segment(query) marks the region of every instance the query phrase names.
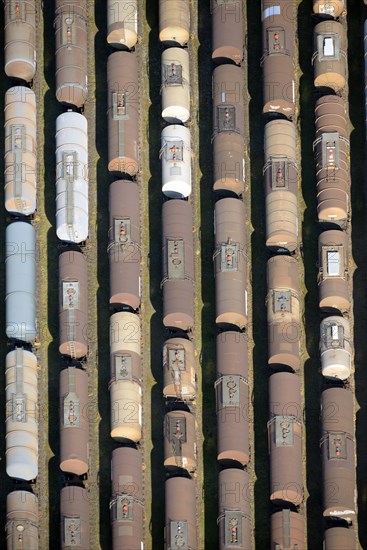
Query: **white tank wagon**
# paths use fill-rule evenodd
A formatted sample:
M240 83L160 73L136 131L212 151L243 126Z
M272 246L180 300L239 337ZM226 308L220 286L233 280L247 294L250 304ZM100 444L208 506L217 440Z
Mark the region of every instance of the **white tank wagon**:
M162 166L162 193L168 197L176 199L187 198L191 193L192 186L191 173L191 137L189 129L180 125L171 125L164 128L161 135L161 148L160 155Z
M6 295L5 299L6 307L6 336L11 339L33 344L36 338L37 331L36 314L36 237L34 227L29 223L18 221L7 226L5 235L6 241Z
M36 69L36 0L5 0L4 13L5 16L4 27L5 34L4 41L5 72L8 77L20 79L29 82L33 80Z
M36 478L38 473L38 393L37 370L37 359L34 354L21 348L17 348L6 355L6 370L5 374L6 384L6 472L12 478L30 481Z
M184 123L188 121L190 117L190 80L189 57L188 50L180 48L168 48L162 52L161 61L161 91L162 111L161 115L163 119L172 124L179 123Z
M67 242L80 243L86 240L88 236L88 148L87 119L81 114L69 111L58 116L56 122L56 232L59 239Z
M138 17L137 0L107 0L107 42L113 47L117 49L132 49L138 41Z
M111 415L111 437L121 442L129 440L137 443L142 437L142 397L141 380L142 376L141 363L141 329L138 315L128 312L119 312L110 317L110 358L111 374L110 383Z
M190 9L189 0L159 0L159 39L160 41L168 44L177 43L183 47L189 40L190 36Z
M38 529L39 525L38 508L38 500L37 496L30 492L21 490L17 490L7 494L6 505L7 510L6 517L6 530L7 550L39 550L39 544Z
M320 344L321 366L323 376L333 379L345 380L350 376L352 371L351 358L352 351L351 344L350 325L348 320L340 316L330 316L322 320L320 327Z
M5 121L4 125L5 133L5 208L9 213L28 216L34 213L36 209L37 152L36 105L35 93L30 89L24 86L17 86L8 89L5 95Z

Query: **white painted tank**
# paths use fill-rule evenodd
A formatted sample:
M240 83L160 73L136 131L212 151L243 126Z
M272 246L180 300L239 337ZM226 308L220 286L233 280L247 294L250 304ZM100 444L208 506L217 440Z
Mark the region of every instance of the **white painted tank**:
M133 352L140 356L141 352L141 334L140 321L138 315L128 312L121 312L113 314L110 318L110 353L112 354L123 350Z
M351 353L350 328L349 321L343 317L339 316L331 316L322 320L320 327L320 343L321 367L323 376L334 379L346 380L351 374Z
M57 235L59 239L68 242L80 243L86 240L88 236L88 146L87 119L79 113L69 111L58 116L56 120L56 215Z
M138 39L137 10L137 0L108 0L107 5L107 42L116 49L130 49L134 47Z
M183 123L189 120L190 116L190 88L189 57L188 50L180 48L168 48L162 52L161 61L161 74L162 118L170 123Z
M191 137L189 129L180 125L171 125L164 128L161 135L161 149L160 154L162 166L162 190L163 194L170 198L176 199L187 198L191 193Z
M7 226L6 231L6 295L5 299L6 307L6 334L8 338L23 341L29 343L34 343L37 331L36 328L36 241L35 230L31 224L17 221Z

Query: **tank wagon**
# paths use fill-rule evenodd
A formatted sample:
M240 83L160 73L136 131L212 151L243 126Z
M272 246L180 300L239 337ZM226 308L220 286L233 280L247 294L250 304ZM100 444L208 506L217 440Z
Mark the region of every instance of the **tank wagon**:
M264 100L263 113L277 113L290 118L294 116L295 112L296 85L295 80L294 48L295 44L295 23L297 19L297 3L293 0L265 0L262 4L262 25L263 55L261 61L263 72L263 94Z
M161 59L161 92L162 110L161 115L164 120L172 124L179 123L184 123L188 121L190 117L190 80L189 57L188 50L180 48L168 48L162 52Z
M221 132L226 132L238 134L245 138L244 115L244 99L245 95L244 76L243 68L232 65L222 65L215 68L213 72L213 87L212 91L213 101L213 128L214 130L213 137L215 137Z
M17 490L7 494L6 534L7 546L7 550L16 550L20 549L35 550L39 550L38 525L38 500L37 496L30 492L21 490Z
M314 53L312 58L314 69L314 86L330 88L336 92L340 92L345 87L347 75L347 40L345 31L341 23L331 20L318 23L314 29Z
M213 140L213 191L221 193L226 192L232 192L239 196L243 193L245 184L245 152L244 154L245 145L244 138L239 134L222 131L215 136Z
M231 0L230 2L221 0L211 0L212 38L212 58L214 62L218 64L223 63L233 63L240 65L244 57L244 38L242 0Z
M174 471L178 469L185 470L189 473L193 473L197 467L196 424L194 415L188 412L179 410L167 412L164 419L164 465L168 471Z
M266 124L264 140L265 162L263 171L264 175L266 210L266 246L274 252L288 251L292 253L297 249L298 243L298 171L296 163L296 128L294 124L285 120L275 120Z
M107 0L107 42L113 47L117 49L132 49L138 41L138 23L137 0Z
M267 300L268 340L268 363L272 368L281 369L288 367L295 371L300 368L300 336L301 330L300 326L299 281L298 264L297 260L289 256L279 255L269 258L267 265L267 285L268 291Z
M83 107L88 97L88 84L87 71L88 67L87 4L87 0L55 0L55 19L54 23L55 31L56 65L55 78L56 76L56 97L59 102L75 106L79 108Z
M335 387L323 391L321 398L321 410L322 432L320 444L323 465L324 517L341 518L348 522L353 522L356 514L355 491L355 458L354 425L353 393L345 388Z
M163 397L175 399L181 401L191 401L195 399L196 395L196 366L194 346L193 342L184 338L170 338L164 343L163 350Z
M345 228L349 214L349 154L348 123L344 101L341 97L326 95L317 100L315 108L316 138L314 142L316 165L318 212L318 222L333 224Z
M274 513L271 517L271 550L305 550L304 539L304 520L302 516L296 512L286 509Z
M187 198L191 193L191 188L192 184L191 177L191 137L189 128L179 125L169 125L162 130L160 155L162 167L162 191L164 195L170 198L177 199Z
M5 72L8 77L23 80L28 83L33 80L36 69L36 0L20 0L15 2L14 0L5 0L4 4L4 32L5 30L4 42Z
M89 499L87 490L78 486L68 486L61 489L60 496L61 533L60 544L61 550L69 550L72 548L78 548L78 550L89 550L90 546L89 527Z
M110 305L116 308L130 308L135 311L139 308L141 299L140 268L141 255L139 197L139 189L137 183L127 180L118 180L111 183L109 190L109 243L108 250L110 269Z
M81 243L87 239L88 234L88 138L87 119L81 114L69 111L58 116L56 120L56 232L59 239L66 242Z
M5 232L6 248L6 295L5 299L6 307L6 336L10 339L31 344L35 342L37 332L36 317L36 239L34 227L29 223L18 221L8 225Z
M29 481L34 480L38 474L38 402L37 359L34 354L21 348L17 348L6 355L6 370L5 374L6 388L6 470L8 475L13 478Z
M352 352L350 326L349 321L340 316L329 316L321 321L320 330L320 351L322 375L327 378L333 379L337 379L345 381L351 374L352 370L351 359Z
M214 225L215 241L215 249L213 257L215 274L216 292L216 324L222 326L233 325L243 329L247 324L247 291L246 287L247 269L246 242L246 210L243 202L234 198L225 198L216 202L215 207L215 221Z
M270 500L275 504L281 505L288 503L298 506L303 502L304 493L303 489L302 458L302 415L300 391L300 380L297 374L283 372L272 374L269 380L269 411L268 434L270 461Z
M329 230L320 234L319 239L319 307L326 311L339 311L343 313L350 308L350 301L348 283L348 238L345 232L333 230Z
M195 483L191 478L177 477L173 477L165 481L165 550L170 550L182 548L189 548L193 550L197 550L196 525L196 502Z
M340 16L344 12L346 3L345 0L313 0L313 9L314 13L322 17L331 17L335 18Z
M221 332L216 338L217 369L215 386L216 392L217 422L217 460L224 465L247 465L249 461L249 418L248 413L249 399L248 376L248 354L247 343L243 334L235 331Z
M126 174L130 176L135 176L139 169L139 95L137 59L135 53L123 52L114 52L108 57L107 68L108 90L108 170L113 173Z
M163 289L163 322L164 326L188 331L194 325L194 271L192 206L187 202L179 200L172 200L162 203L162 269L163 277L161 285Z
M87 473L89 468L89 429L88 406L88 376L86 372L80 369L73 367L69 367L61 371L60 376L60 469L64 472L68 472L80 476Z
M225 550L229 548L237 548L240 550L250 550L251 546L251 539L250 482L248 473L240 469L231 468L219 471L219 496L218 517L217 522L219 526L219 550Z
M66 251L59 255L59 352L64 355L79 359L87 355L88 351L88 320L87 275L87 262L86 258L82 253L75 251Z
M5 164L5 209L12 214L28 216L35 213L36 207L37 154L36 104L35 92L24 86L16 86L7 90L5 94L5 150L4 154Z
M110 501L110 507L112 530L113 550L133 550L143 548L143 503L142 480L142 465L141 454L137 449L126 447L122 447L115 449L112 453L111 469L112 471L112 495Z
M189 0L159 0L159 40L167 45L178 44L183 47L188 41L190 37L190 13Z
M135 442L140 441L142 433L142 395L141 380L142 376L141 357L141 332L139 316L129 312L114 313L110 318L110 361L111 373L110 388L111 410L111 438L121 442L128 440Z
M351 527L331 527L325 531L324 536L324 550L356 550L356 535L355 530Z

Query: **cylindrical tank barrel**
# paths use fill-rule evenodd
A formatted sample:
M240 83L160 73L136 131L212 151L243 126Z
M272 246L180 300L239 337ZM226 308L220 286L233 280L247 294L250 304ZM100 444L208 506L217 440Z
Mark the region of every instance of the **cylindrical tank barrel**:
M143 497L142 459L140 450L130 447L118 447L112 451L111 469L112 487L112 495L116 495L121 494L134 496L137 500L142 501Z
M190 117L190 78L189 57L188 50L180 48L167 48L162 52L161 61L161 90L162 110L161 115L163 119L172 124L179 123L184 123L188 121Z
M192 207L190 203L179 200L171 200L163 203L162 210L162 272L163 278L161 284L163 288L163 326L179 328L186 331L192 327L194 322L193 285L194 278L193 229Z
M197 550L196 525L196 500L195 483L193 479L181 477L173 477L166 480L165 485L165 550L170 550L174 548L181 548L185 547L191 550Z
M130 49L134 47L138 39L138 25L137 0L108 0L107 5L107 42L113 47L117 49Z
M333 379L347 380L351 373L351 352L352 354L350 328L349 321L339 316L331 316L321 321L320 330L320 344L321 366L323 376Z
M32 81L36 70L36 0L20 0L16 2L12 0L5 0L4 13L5 18L4 25L5 36L4 41L5 72L8 77L13 78L20 79L28 82Z
M86 12L87 4L86 0L82 0L79 2L73 2L62 0L56 0L55 7L55 37L56 59L56 99L62 103L74 105L78 108L82 108L88 97L88 78L87 74L88 58L87 14Z
M162 190L163 194L170 198L177 199L187 198L191 193L191 138L189 129L181 125L171 125L166 127L162 130L161 139L161 149L160 153L162 169Z
M59 351L62 355L66 355L78 359L87 355L88 351L88 314L87 291L87 262L86 258L82 253L75 251L68 251L60 254L59 259Z
M296 127L292 122L284 120L274 120L269 122L265 125L264 144L264 155L265 163L269 161L272 158L284 158L296 162Z
M108 249L110 269L110 304L116 307L121 306L127 306L135 310L139 308L141 295L140 290L140 263L141 257L139 195L139 189L137 183L127 180L117 180L110 185L109 192L109 245Z
M86 372L74 367L70 367L61 371L60 376L60 469L64 472L72 473L79 476L87 473L89 468L89 428L88 405L88 376Z
M218 64L232 62L239 65L242 61L244 56L244 24L242 6L241 0L233 0L229 3L216 0L211 0L212 31L212 58L214 62Z
M29 223L17 221L7 226L5 234L6 242L6 295L5 299L6 305L6 336L11 339L23 341L29 343L34 343L37 334L36 323L36 242L35 229Z
M89 525L89 497L87 489L77 486L68 486L61 489L60 497L61 535L60 546L61 550L69 550L72 548L78 548L78 550L89 550L90 546Z
M194 415L185 411L176 410L166 413L164 420L164 466L169 470L177 470L175 469L185 470L190 473L194 472L197 467L196 450L196 424Z
M136 175L139 169L139 97L138 70L136 54L127 52L114 52L108 57L107 66L108 92L108 171L131 175Z
M343 98L335 95L326 95L317 99L315 106L315 123L316 137L317 137L324 132L337 132L346 139L349 135L348 128L348 119L346 111L346 106Z
M189 0L159 0L159 38L161 42L172 43L177 43L182 46L188 42L190 35L190 13Z
M356 535L354 527L339 527L335 526L330 528L325 531L324 536L324 550L356 550Z
M221 132L213 140L213 173L214 171L213 192L231 191L238 195L243 194L245 183L245 145L243 137L240 134Z
M7 550L25 549L30 550L39 550L38 523L38 500L37 496L30 492L21 490L16 490L7 495L6 533L7 546Z
M246 287L247 267L246 244L246 210L243 202L234 198L225 198L215 203L215 250L213 258L215 269L216 295L216 324L221 325L234 325L242 329L247 325L247 291Z
M271 549L274 550L278 548L282 550L305 550L304 539L304 519L302 515L296 512L294 512L288 509L284 509L271 515Z
M247 379L248 377L248 356L247 337L243 332L228 331L218 333L216 340L216 371L218 377L225 375L239 375Z
M22 86L17 86L7 90L5 96L5 149L4 153L5 165L5 207L8 212L28 216L34 213L36 209L37 152L36 104L35 93L29 88Z
M344 231L330 230L321 233L319 237L319 307L327 311L336 311L344 312L350 308L350 297L348 285L348 237Z
M244 110L245 84L243 68L232 65L222 65L215 68L213 72L212 94L213 98L213 122L214 136L222 132L235 133L245 137L244 120Z
M347 44L346 33L341 23L329 20L317 24L314 29L314 52L313 56L314 72L314 85L317 87L325 87L330 88L336 92L341 91L344 87L346 83L347 71L347 58L346 54Z
M353 393L345 388L337 387L327 389L322 392L321 399L322 427L322 431L323 435L333 431L339 432L343 432L352 436L354 433L354 414Z
M270 500L276 504L290 503L298 507L303 501L304 493L303 489L302 458L302 426L300 386L300 380L298 375L285 372L279 372L271 376L269 380L269 416L268 429L270 464Z
M193 342L184 338L170 338L164 343L163 350L163 395L167 398L174 398L183 401L187 401L195 399L196 393L196 367L194 346Z
M218 517L217 522L219 526L219 550L225 550L232 546L241 550L250 550L251 546L251 511L250 507L251 499L251 486L248 472L235 468L229 468L219 472L218 480L219 488L218 511Z

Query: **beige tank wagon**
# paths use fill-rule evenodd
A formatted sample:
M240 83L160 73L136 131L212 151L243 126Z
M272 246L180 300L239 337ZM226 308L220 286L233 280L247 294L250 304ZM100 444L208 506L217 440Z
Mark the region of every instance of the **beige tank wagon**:
M245 141L241 135L234 133L221 132L213 139L213 191L218 193L231 191L237 195L241 195L244 191L245 183Z
M117 49L132 49L138 41L138 15L137 0L107 0L107 42L113 47Z
M183 47L189 40L190 36L190 9L189 0L159 0L159 40L167 45L178 44Z
M161 59L161 96L162 108L161 115L164 120L172 124L188 122L190 115L190 78L189 55L187 49L179 48L168 48L162 52Z
M164 343L163 350L163 393L164 397L181 401L191 401L195 399L196 395L196 363L194 346L193 342L184 338L170 338Z
M29 82L33 80L36 69L36 0L5 0L4 4L4 15L5 19L4 24L4 50L5 72L8 77L19 79Z
M315 87L324 87L332 89L336 92L340 92L345 86L347 77L347 40L345 31L341 23L329 20L317 24L314 29L314 53L312 58L314 69L314 83Z

